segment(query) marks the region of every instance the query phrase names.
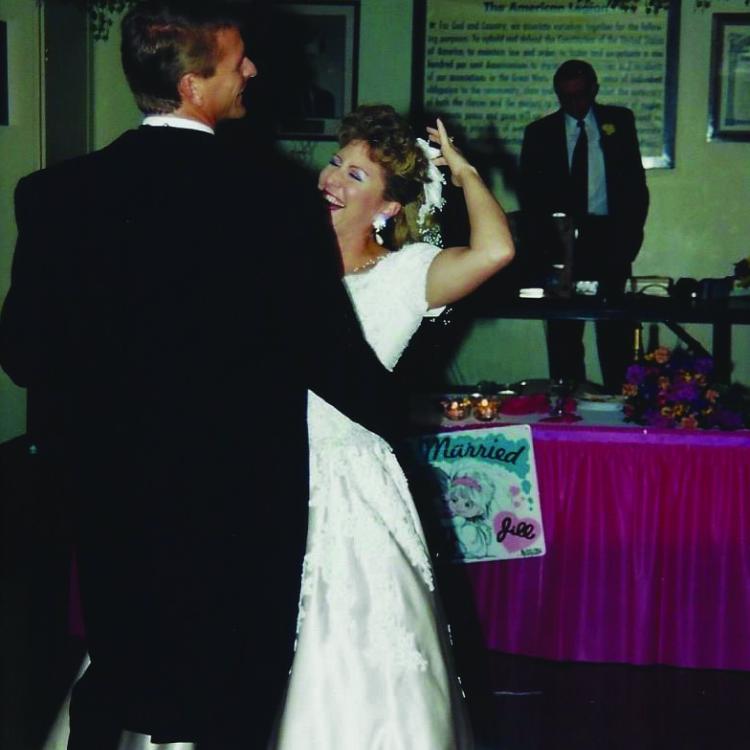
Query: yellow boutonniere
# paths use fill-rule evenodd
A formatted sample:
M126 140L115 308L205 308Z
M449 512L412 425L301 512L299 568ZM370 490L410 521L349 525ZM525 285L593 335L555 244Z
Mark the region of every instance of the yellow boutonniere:
M616 130L615 125L611 123L604 123L601 128L602 131L605 135L610 136L614 134Z

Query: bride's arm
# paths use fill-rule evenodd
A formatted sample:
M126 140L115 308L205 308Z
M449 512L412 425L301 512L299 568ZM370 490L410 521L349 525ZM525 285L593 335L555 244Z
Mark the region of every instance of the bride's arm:
M438 166L446 165L450 168L452 183L463 189L470 225L470 243L468 247L455 247L447 248L437 255L428 270L426 297L430 308L452 303L466 296L513 259L515 251L513 241L505 212L486 186L476 170L453 145L447 134L442 122L438 119L436 128L427 128L431 141L437 143L443 155L434 160Z

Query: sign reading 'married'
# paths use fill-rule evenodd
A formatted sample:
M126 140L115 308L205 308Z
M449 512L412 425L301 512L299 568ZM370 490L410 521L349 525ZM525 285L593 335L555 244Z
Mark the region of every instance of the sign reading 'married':
M518 425L438 434L417 438L418 460L431 481L424 485L432 487L435 500L439 506L442 524L456 561L472 562L544 555L545 546L531 433L529 425Z

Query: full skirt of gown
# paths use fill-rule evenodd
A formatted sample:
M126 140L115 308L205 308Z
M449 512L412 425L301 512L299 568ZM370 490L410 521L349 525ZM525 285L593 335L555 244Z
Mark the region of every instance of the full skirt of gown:
M388 443L351 420L311 392L308 416L311 451L311 491L309 529L302 583L297 646L285 704L272 747L281 750L452 750L472 747L460 686L452 666L447 629L434 588L432 571L422 528L404 475Z

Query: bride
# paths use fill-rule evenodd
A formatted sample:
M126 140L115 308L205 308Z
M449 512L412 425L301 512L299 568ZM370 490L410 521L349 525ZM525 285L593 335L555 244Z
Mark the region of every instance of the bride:
M281 750L449 750L472 747L457 679L451 664L445 624L440 613L424 536L403 472L387 444L311 392L308 412L311 452L310 518L299 611L297 646L285 702L272 747ZM319 187L328 205L342 256L345 280L367 339L385 366L392 370L424 316L438 315L444 306L468 294L513 259L514 247L504 213L475 170L452 144L441 121L426 131L438 149L414 138L406 121L387 105L361 106L343 120L339 138L340 148L320 174ZM440 190L442 178L436 166L448 166L454 184L463 189L470 222L470 246L443 249L421 240L430 234L430 213L441 206Z

